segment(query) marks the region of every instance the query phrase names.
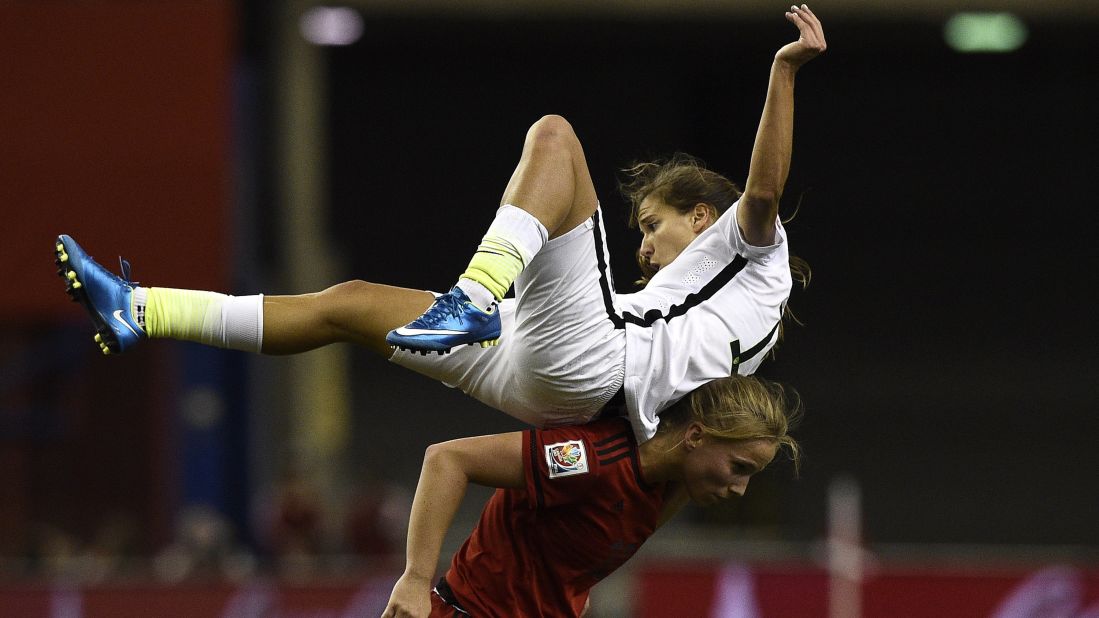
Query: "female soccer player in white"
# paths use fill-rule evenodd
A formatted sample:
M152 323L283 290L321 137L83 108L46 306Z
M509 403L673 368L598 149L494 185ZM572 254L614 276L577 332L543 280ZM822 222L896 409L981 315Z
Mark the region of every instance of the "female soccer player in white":
M658 413L703 383L733 374L750 375L774 343L792 284L788 248L777 210L789 169L792 140L794 78L799 68L826 49L824 34L818 19L804 4L785 13L800 37L776 52L743 196L729 180L684 157L634 167L628 187L635 222L644 234L638 258L654 274L640 293L616 294L608 268L601 212L579 140L564 118L546 115L528 130L520 162L506 188L500 209L465 273L451 292L440 295L359 281L346 282L319 293L293 296L227 296L210 292L140 287L114 275L99 265L68 235L57 237L57 260L71 296L85 305L98 331L96 338L105 351L124 351L147 337L167 337L272 354L298 353L335 342L358 342L405 366L441 381L536 427L588 422L620 392L639 441L654 435ZM515 299L500 298L514 283Z

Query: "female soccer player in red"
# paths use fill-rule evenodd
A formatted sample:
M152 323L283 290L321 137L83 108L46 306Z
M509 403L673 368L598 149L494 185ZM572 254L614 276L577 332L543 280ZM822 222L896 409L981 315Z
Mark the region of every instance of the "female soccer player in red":
M582 425L469 438L433 445L427 451L410 518L405 571L396 584L383 618L441 616L580 616L586 606L590 588L629 559L654 530L690 500L705 506L745 492L751 476L766 467L781 448L787 450L797 465L798 445L788 432L800 418L800 406L782 387L751 376L734 376L709 382L664 411L655 437L638 446L624 418L609 418ZM487 503L477 526L453 558L448 573L431 588L443 540L469 483L500 488Z

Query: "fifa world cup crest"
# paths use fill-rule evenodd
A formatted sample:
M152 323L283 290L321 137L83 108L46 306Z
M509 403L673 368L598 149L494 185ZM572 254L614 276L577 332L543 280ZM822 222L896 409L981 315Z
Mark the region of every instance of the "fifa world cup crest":
M571 441L547 445L545 447L546 459L550 478L554 478L586 473L589 471L586 454L583 442L579 440Z

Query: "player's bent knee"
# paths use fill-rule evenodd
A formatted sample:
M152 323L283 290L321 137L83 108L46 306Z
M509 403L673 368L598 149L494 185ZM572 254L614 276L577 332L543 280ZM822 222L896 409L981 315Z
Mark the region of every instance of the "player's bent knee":
M355 307L366 312L375 304L381 300L380 285L361 280L350 280L330 287L320 293L321 303L324 307L338 311L343 308L350 307Z
M551 151L556 150L570 151L578 140L571 125L564 117L557 115L545 115L533 124L528 132L527 141L534 149Z
M356 279L343 282L332 286L324 290L322 294L333 299L348 297L356 297L372 293L372 289L377 285L366 281Z

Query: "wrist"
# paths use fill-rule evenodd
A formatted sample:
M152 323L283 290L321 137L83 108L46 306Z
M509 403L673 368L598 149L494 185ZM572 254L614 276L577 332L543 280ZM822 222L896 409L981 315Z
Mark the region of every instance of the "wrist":
M434 571L429 572L425 569L419 569L412 567L408 567L403 574L403 578L410 582L431 584L434 578Z
M785 76L793 77L802 64L797 64L789 59L781 58L776 58L773 64L772 70L776 73Z

